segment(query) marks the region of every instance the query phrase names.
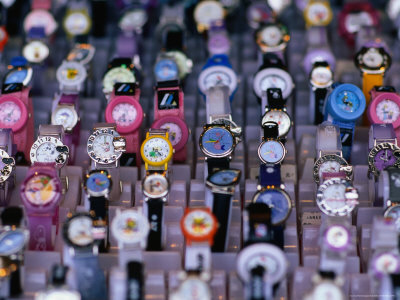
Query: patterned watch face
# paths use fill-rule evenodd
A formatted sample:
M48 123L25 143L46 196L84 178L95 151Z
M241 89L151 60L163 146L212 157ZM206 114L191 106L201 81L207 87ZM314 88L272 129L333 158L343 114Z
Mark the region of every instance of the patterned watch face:
M94 138L92 147L94 152L96 156L102 159L112 160L115 156L116 155L113 143L114 136L111 134L103 133L98 135Z
M116 218L116 223L115 227L118 232L120 238L127 240L137 237L137 235L141 233L140 228L140 222L138 219L138 215L135 213L130 214L124 213L122 215Z
M212 154L221 156L226 155L230 153L234 145L234 139L231 133L227 129L219 127L213 127L205 131L201 141L204 148L207 152Z
M384 253L382 254L376 258L374 267L378 274L392 274L398 272L400 268L400 264L398 256L395 255L391 253Z
M158 61L155 66L155 71L156 77L158 81L164 81L173 80L179 77L179 70L177 65L173 60L167 59L161 59L163 60Z
M285 79L278 75L274 74L270 74L266 76L260 81L261 89L261 91L265 91L270 88L278 88L282 90L282 92L286 90L287 86Z
M362 56L362 61L367 67L372 68L376 68L380 67L383 63L384 62L384 58L380 52L375 48L369 48L367 52Z
M55 179L50 177L46 175L35 175L27 182L24 193L29 202L35 205L45 205L52 201L56 197L57 193L57 187Z
M42 42L37 40L34 40L30 42L23 48L23 55L29 62L38 63L44 61L49 55L49 49L47 45Z
M347 246L349 242L350 236L349 238L349 233L346 228L342 226L338 226L334 225L336 226L331 226L327 231L325 235L326 241L331 247L338 249L340 249Z
M40 145L36 150L36 158L38 162L48 163L55 162L58 157L60 153L56 148L56 144L55 144L51 142L47 142L40 144Z
M210 72L206 77L205 75L203 83L205 87L205 91L212 87L217 86L224 85L229 87L233 81L233 80L230 75L222 69L220 69L213 72Z
M340 171L340 167L341 167L340 163L334 160L328 160L326 161L320 165L319 172L319 178L322 178L323 173L337 173Z
M263 29L260 33L262 41L268 46L270 47L274 47L279 45L282 39L282 33L279 27L277 26L267 26L267 27Z
M266 190L260 193L256 200L257 203L264 203L268 205L271 209L271 223L276 224L280 223L285 220L288 215L290 209L288 201L284 194L280 191L271 189L272 190Z
M186 231L190 233L190 235L199 237L206 236L207 236L216 225L214 220L211 215L207 212L203 210L194 210L187 214L184 220L184 226L186 230Z
M61 73L63 80L64 80L71 83L77 82L81 80L82 76L80 72L81 71L74 67L70 67L66 66L67 67L62 68Z
M327 206L331 209L335 210L343 208L346 204L346 194L345 196L347 186L344 184L340 183L336 183L330 185L324 190L323 195L324 200Z
M81 12L75 12L68 15L65 21L65 28L67 29L69 34L74 35L78 35L83 34L87 32L90 26L90 21L88 17L85 13Z
M168 123L165 123L159 128L168 130L169 134L169 139L173 147L174 146L175 146L181 141L182 137L182 130L179 125L176 124L171 122L166 122Z
M7 127L11 127L13 126L20 120L21 116L21 110L19 106L14 102L10 101L7 101L0 104L0 123L6 125Z
M239 173L235 170L221 170L211 175L209 179L210 182L216 185L225 186L234 184L238 182L239 178Z
M263 143L260 148L259 151L260 156L265 162L273 164L277 163L282 160L285 154L285 149L282 144L276 141L271 140Z
M154 197L163 196L168 191L168 187L169 187L167 179L163 176L159 174L148 175L144 180L143 185L143 190L146 194L151 195Z
M376 114L380 121L384 123L392 123L396 121L399 118L400 114L400 110L399 105L395 102L389 99L385 99L377 104L376 109Z
M323 4L324 3L315 2L308 7L307 12L307 17L311 24L316 25L316 26L325 24L329 19L330 15L330 11L328 6Z
M164 161L170 156L171 149L169 144L165 139L157 137L154 137L145 142L143 149L144 156L149 160L156 163Z
M286 112L279 110L272 110L268 112L267 112L264 117L262 121L263 125L266 122L275 122L278 124L279 136L284 136L289 132L291 125L291 121L289 116Z
M91 173L86 182L86 188L90 191L92 192L99 193L103 192L110 188L110 180L106 174L105 173L97 172L93 172L95 173Z
M343 111L348 113L352 113L358 110L360 106L360 101L358 97L353 92L347 91L342 91L337 95L336 99L336 103L339 108Z
M323 86L328 84L332 79L332 72L329 68L320 66L313 69L311 75L311 80L314 84Z
M90 217L84 216L80 216L73 219L72 219L69 225L68 230L68 237L71 242L76 245L81 246L85 246L89 245L93 243L94 239L92 232L93 225L93 221Z
M392 166L397 162L397 158L394 153L395 152L391 149L387 149L387 148L381 150L377 152L374 158L374 164L378 171L382 171L388 167Z
M75 115L76 117L75 112L71 105L67 107L61 107L56 111L54 119L54 125L62 125L64 129L71 128L74 126L76 120Z
M4 82L5 84L18 83L23 83L28 74L28 70L24 68L20 69L16 69L9 73L5 79Z
M25 234L21 231L17 231L11 230L13 231L9 231L0 237L0 255L4 255L6 254L13 253L13 254L22 249L25 243Z
M12 172L15 166L15 162L14 158L9 156L8 153L3 150L0 149L0 183L5 181L8 179Z
M128 103L120 103L116 105L115 106L112 111L112 117L115 122L118 126L125 127L129 126L133 124L137 117L137 111L135 107L132 104Z

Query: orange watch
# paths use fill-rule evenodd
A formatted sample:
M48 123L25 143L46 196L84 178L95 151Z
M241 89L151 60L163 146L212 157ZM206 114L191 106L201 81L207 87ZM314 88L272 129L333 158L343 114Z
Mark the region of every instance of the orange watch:
M214 236L217 230L217 225L218 223L216 217L214 216L209 208L197 208L187 208L182 218L180 223L182 232L186 239L188 245L192 245L192 242L199 243L209 243L210 247L213 244Z

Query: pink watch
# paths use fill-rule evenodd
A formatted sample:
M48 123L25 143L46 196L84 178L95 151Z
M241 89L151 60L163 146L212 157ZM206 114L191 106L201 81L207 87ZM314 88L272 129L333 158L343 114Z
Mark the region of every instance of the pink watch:
M144 117L143 110L140 104L140 88L134 83L116 83L105 111L105 118L107 123L115 123L117 132L126 138L126 151L123 156L131 154L135 161L136 166L140 167L141 160L140 157L140 148L141 144L140 137L140 128Z
M3 86L2 94L0 97L0 128L11 128L14 134L14 142L17 146L17 151L23 153L28 162L30 159L30 149L34 140L34 128L33 107L32 100L29 96L30 87L25 87L20 83L11 83Z
M392 124L395 131L397 137L400 137L400 95L396 93L395 89L390 86L383 86L381 87L375 87L370 91L371 97L371 101L368 107L367 112L368 117L371 124Z
M33 0L32 2L31 9L34 10L38 9L49 10L51 9L51 0Z
M29 249L37 251L50 251L54 249L52 238L52 225L58 226L58 215L59 205L61 198L61 182L58 176L54 163L36 163L29 168L25 179L21 186L20 193L21 197L28 219L30 235Z
M166 81L158 82L157 85L154 100L154 123L150 126L154 129L167 129L169 132L169 139L175 151L173 159L178 162L182 162L186 161L187 153L186 145L189 137L189 130L185 122L184 111L184 96L183 91L176 79L171 81Z

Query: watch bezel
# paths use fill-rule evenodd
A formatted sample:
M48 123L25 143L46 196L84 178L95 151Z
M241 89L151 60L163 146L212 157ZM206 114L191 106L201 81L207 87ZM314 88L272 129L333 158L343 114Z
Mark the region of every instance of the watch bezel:
M37 15L43 15L43 14L47 16L48 20L51 20L51 24L47 24L45 28L45 35L47 36L51 36L56 30L58 26L58 25L52 14L47 10L43 9L34 9L29 12L26 16L23 22L23 25L25 33L28 34L29 31L32 27L37 26L32 20L32 19L37 18ZM28 26L32 24L33 22L33 26Z
M3 253L1 253L1 256L9 256L16 255L17 253L22 251L26 246L29 241L30 234L29 230L22 228L12 228L8 226L4 226L1 228L2 232L0 234L0 240L1 242L2 238L8 235L16 232L20 232L24 237L24 241L22 245L19 245L18 250L14 251L7 251Z
M326 244L332 251L339 252L345 251L347 249L351 246L351 234L349 230L344 226L340 224L336 224L329 226L325 231L323 237ZM341 247L337 247L328 241L328 233L332 230L336 229L339 228L346 232L347 234L347 240L346 244Z
M213 20L207 20L209 21L208 25L207 23L202 23L198 20L200 19L199 14L201 11L202 6L213 4L216 8L218 5L218 9L221 9L223 16L222 14L222 18L223 20L226 14L226 11L224 7L221 2L213 0L203 0L205 1L198 2L198 3L194 9L193 14L193 18L197 26L197 29L199 33L203 33L209 29Z
M284 25L280 23L268 23L261 25L255 32L255 39L257 44L262 51L262 52L266 53L271 52L279 52L285 50L290 40L290 36L288 28ZM262 34L265 29L270 27L274 27L278 28L282 35L278 45L274 46L270 46L266 43L264 41L262 37L263 34Z
M326 105L331 107L330 108L329 112L334 119L338 119L347 122L356 120L362 116L365 110L366 106L366 100L364 95L360 88L355 85L347 83L344 83L334 88L331 94L329 94L326 101ZM360 103L359 107L356 111L352 112L346 112L339 108L336 99L339 93L344 91L349 91L354 94L359 98Z
M63 19L62 24L63 28L67 35L72 36L81 35L85 35L89 33L92 27L92 21L87 10L88 9L82 8L78 9L67 9L67 10ZM67 25L67 19L76 14L80 14L84 16L86 18L87 22L87 27L81 32L77 33L73 33Z
M143 178L142 183L142 191L144 195L148 198L153 199L158 199L167 197L167 196L169 192L170 184L167 177L163 174L159 173L152 173ZM145 185L147 181L152 179L155 178L162 179L162 180L167 187L161 194L154 195L145 190Z
M112 178L108 171L107 170L103 170L95 169L96 170L92 170L87 173L84 179L83 186L88 195L94 197L101 197L103 196L107 198L110 193L111 192L113 183ZM91 190L87 187L87 182L90 177L95 173L99 173L103 174L108 178L109 182L109 187L106 189L100 192L96 192Z
M147 242L147 238L150 231L150 227L149 223L147 219L144 215L133 209L128 209L122 211L115 216L111 223L111 231L115 239L120 243L124 244L133 245L139 243L142 248L144 248ZM131 218L135 220L139 229L137 233L133 236L128 238L123 235L120 230L117 226L119 221L128 219L126 218Z
M346 174L346 179L349 180L351 179L353 173L353 169L343 157L343 156L335 154L325 154L320 157L314 162L313 171L313 176L314 180L318 185L320 182L320 174L319 176L320 167L322 164L328 161L334 161L340 164L340 171L344 171Z
M227 74L230 78L231 80L229 86L229 93L230 97L236 90L238 85L238 79L236 74L234 70L233 69L226 66L220 65L216 65L208 67L201 71L198 78L198 86L201 92L201 93L205 95L207 93L207 89L204 83L205 78L211 74L212 73L219 72Z
M203 131L200 135L199 142L199 146L204 155L209 157L216 158L222 158L227 157L233 153L236 146L236 139L234 134L233 134L228 126L221 124L214 124L212 125L207 125L203 127ZM231 135L232 139L232 147L228 150L221 154L214 154L208 151L204 146L202 141L203 137L206 133L207 132L217 127L225 130Z
M390 68L392 61L391 57L390 56L383 47L367 47L363 46L360 51L356 54L354 61L355 61L355 65L363 72L367 73L368 74L383 74ZM381 55L383 60L381 65L377 67L370 67L366 65L363 61L363 56L367 54L370 51L376 51Z
M124 137L120 136L118 132L114 129L110 128L95 128L89 137L87 143L87 152L90 158L95 162L102 165L106 165L116 163L120 158L121 157L124 150L118 150L113 145L114 149L114 154L108 159L103 159L97 156L93 148L93 143L96 138L98 135L107 134L113 136L113 140L118 139L125 139Z
M137 6L139 7L133 7L125 11L121 17L118 22L118 27L124 32L130 33L133 32L141 32L142 29L148 21L148 14L144 8ZM128 28L123 26L123 20L129 17L130 14L137 12L138 11L142 12L146 16L142 23L132 28Z
M273 165L277 165L281 164L285 157L287 153L287 149L286 148L282 142L276 139L266 139L261 142L258 147L257 152L259 159L265 164ZM281 158L276 162L270 162L264 159L262 155L261 154L261 149L264 144L268 143L271 142L275 142L279 144L282 148L283 150L283 154Z
M97 240L96 240L95 236L93 236L93 240L91 243L84 245L78 245L73 242L70 238L68 233L71 222L78 218L80 218L85 217L90 219L94 222L93 216L89 213L85 212L77 212L67 218L64 223L63 228L62 234L64 242L70 247L74 248L75 249L83 250L88 252L92 252L93 251L93 247L98 244ZM92 223L92 235L95 228L94 224Z
M186 145L188 141L189 137L189 129L186 123L181 119L175 116L166 116L154 121L154 122L151 126L151 128L157 129L161 129L161 125L162 126L167 123L173 123L178 126L181 130L182 134L182 137L180 141L174 146L172 147L177 151L183 149Z
M310 73L309 79L312 86L312 87L317 88L327 88L333 85L334 79L333 81L334 75L332 69L328 66L330 65L325 66L319 65L314 65ZM323 68L329 70L331 75L331 79L325 84L319 84L318 82L314 81L313 80L313 72L318 71L316 70L321 69Z
M56 149L59 153L59 155L58 156L54 162L56 167L60 168L61 167L65 165L68 160L69 156L69 148L58 138L50 136L39 136L32 145L30 151L30 159L32 164L39 162L37 158L37 151L42 144L47 143L49 142L54 144L56 148L59 147L67 147L67 151L65 152L61 152Z
M150 135L143 141L141 146L140 151L142 158L145 162L151 166L159 167L169 163L168 162L172 159L174 151L173 147L170 141L169 140L168 132L166 133L167 135L166 136L158 135L160 134L154 135ZM160 138L167 142L169 147L169 152L166 158L160 162L156 162L152 161L145 156L144 153L144 148L147 142L148 143L151 139L155 139L153 138Z
M136 77L133 70L129 68L120 66L116 66L106 71L106 72L103 77L102 81L103 91L104 94L108 94L112 92L114 87L113 85L110 89L106 88L106 86L105 82L110 80L110 76L112 81L112 76L114 76L114 73L118 73L123 72L130 75L133 79L133 81L126 81L125 79L125 82L132 83L136 83L137 81Z
M385 150L391 150L393 151L393 155L396 156L397 151L398 155L396 159L396 163L392 166L396 167L400 167L400 147L399 147L393 143L389 142L382 142L377 144L369 151L368 158L368 170L369 174L373 174L375 177L379 176L380 172L376 166L374 161L376 156L380 151Z
M171 56L167 57L163 56L164 57L159 57L156 62L153 69L154 75L157 81L157 82L162 81L174 80L180 77L179 71L179 67L177 63L174 58L170 57ZM159 64L163 63L165 61L169 61L170 64L173 64L176 72L176 76L174 77L168 78L161 76L158 75L158 71L157 71Z
M218 222L216 218L212 213L210 209L208 208L194 207L196 208L186 208L186 210L180 222L180 226L183 234L186 239L187 243L190 244L192 240L193 241L198 242L208 242L210 246L213 244L213 238L217 230L218 226ZM208 216L212 221L211 223L211 227L206 234L200 235L192 235L192 233L188 230L187 229L185 225L187 218L189 218L194 212L201 212Z
M333 18L333 14L332 9L329 4L329 1L309 1L303 12L304 18L309 26L328 26L331 22ZM320 5L325 6L328 12L328 14L326 20L318 22L313 22L309 17L309 12L310 8L314 5Z
M261 82L265 77L273 75L278 76L282 78L286 81L286 89L282 91L282 98L285 99L289 98L294 88L294 83L292 78L290 74L286 71L280 68L273 67L271 68L266 68L259 71L258 71L254 77L253 82L253 90L258 97L262 99L262 94L263 92L261 88Z
M62 124L64 131L69 133L73 131L74 128L77 124L79 120L79 118L74 105L64 103L66 104L58 104L54 110L52 111L51 118L51 124L56 125L61 125L56 123L56 116L58 111L66 108L70 110L73 116L73 119L72 126L68 127L64 127Z
M236 169L221 169L223 170L219 170L211 174L209 174L206 180L206 186L212 189L213 188L222 188L235 186L240 183L241 171L242 170ZM235 173L236 175L231 183L227 184L220 184L216 183L211 180L212 177L218 175L218 173L224 172L228 172L226 171L231 171Z

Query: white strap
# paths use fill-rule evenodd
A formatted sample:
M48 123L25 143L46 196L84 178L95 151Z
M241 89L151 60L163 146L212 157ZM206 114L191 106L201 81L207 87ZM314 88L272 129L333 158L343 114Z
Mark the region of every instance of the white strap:
M326 121L321 124L317 126L317 132L316 147L317 153L322 152L337 153L341 152L342 147L340 137L340 130L338 126Z
M208 89L206 93L206 105L207 123L211 123L211 117L218 115L231 115L231 108L229 98L229 87L224 85L220 86L215 86Z

